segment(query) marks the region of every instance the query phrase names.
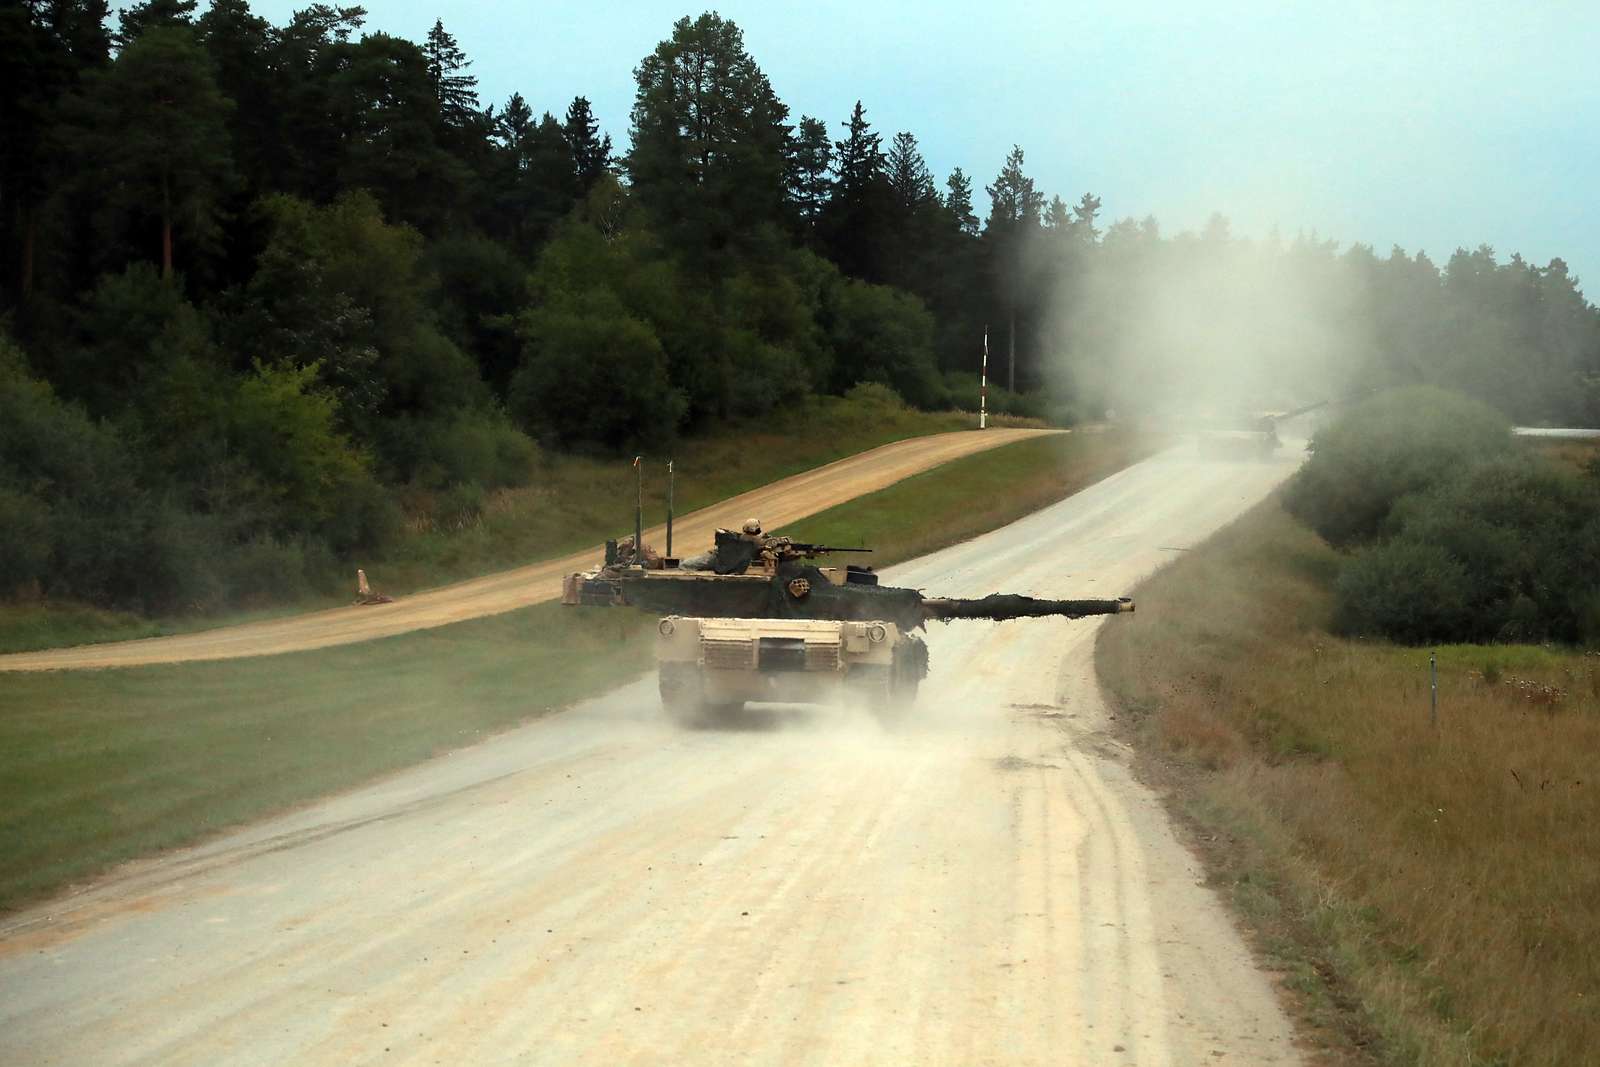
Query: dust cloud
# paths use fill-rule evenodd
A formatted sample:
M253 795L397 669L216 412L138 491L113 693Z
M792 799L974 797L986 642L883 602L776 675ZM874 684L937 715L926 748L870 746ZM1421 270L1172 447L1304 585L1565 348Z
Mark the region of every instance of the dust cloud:
M1162 239L1154 220L1117 222L1098 246L1071 250L1046 263L1042 337L1046 380L1054 391L1078 398L1088 413L1104 409L1126 416L1170 422L1289 410L1346 393L1373 353L1365 292L1330 243L1302 238L1289 242L1233 238L1224 219L1217 217L1200 233Z

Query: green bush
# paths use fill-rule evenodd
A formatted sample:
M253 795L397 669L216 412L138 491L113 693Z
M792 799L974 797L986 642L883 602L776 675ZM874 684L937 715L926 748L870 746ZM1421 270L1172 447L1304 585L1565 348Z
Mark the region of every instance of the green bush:
M1335 627L1347 634L1384 637L1404 643L1462 640L1458 635L1472 627L1468 590L1471 580L1466 568L1441 547L1406 541L1373 546L1360 552L1341 569L1336 586Z
M149 550L149 495L140 488L129 445L109 425L91 421L78 406L62 402L47 384L30 376L18 352L0 337L0 483L19 504L5 508L7 536L27 541L10 568L25 580L39 580L46 593L102 603L134 603L145 577L145 560ZM39 563L40 544L47 547L47 561ZM41 517L48 522L41 532Z
M889 385L916 407L928 409L944 403L944 389L937 373L933 348L934 320L920 300L896 289L850 280L838 290L829 337L837 354L835 374L848 374L850 379L835 382L840 389L865 381Z
M1360 550L1344 569L1337 584L1337 620L1345 631L1381 634L1397 641L1582 641L1600 638L1595 611L1600 601L1600 489L1583 477L1541 457L1518 455L1479 464L1424 492L1403 498L1393 511L1394 535L1388 542Z
M477 483L455 483L436 495L432 502L431 515L436 528L451 530L461 529L475 522L481 514L486 501L486 493Z
M809 373L803 360L791 350L765 341L753 331L742 329L731 329L723 331L723 349L727 362L737 370L728 375L727 411L734 416L752 417L764 415L783 404L797 402L810 392Z
M444 237L429 247L425 261L438 283L432 299L443 332L463 351L473 354L485 379L502 397L516 366L520 348L515 335L515 315L527 302L527 269L503 246L475 234Z
M41 582L47 577L52 545L51 530L52 517L50 509L44 501L19 490L0 485L0 599L29 586Z
M907 406L903 398L890 386L874 382L864 382L853 386L845 392L844 399L854 406L871 410L886 412L895 412L907 410Z
M1511 451L1513 444L1506 420L1481 402L1431 386L1393 390L1362 403L1313 437L1311 457L1290 483L1284 501L1290 511L1335 546L1347 547L1369 541L1383 533L1395 503L1407 494L1428 489L1454 473Z
M564 444L613 449L660 444L673 436L687 407L683 395L669 384L666 354L651 327L624 312L608 294L596 292L591 299L575 299L524 316L522 330L525 340L522 363L512 380L508 405L527 431L535 437Z
M531 478L538 451L533 442L498 412L490 410L464 411L445 418L429 421L414 428L414 438L421 453L414 462L413 481L426 488L436 489L455 484L472 484L488 489L526 485Z
M337 429L337 400L330 391L317 385L318 367L259 366L240 382L231 420L229 446L232 457L247 467L254 489L230 518L235 524L234 541L241 543L263 537L323 540L337 552L381 546L392 533L397 517L373 474L368 456Z
M213 606L246 606L301 599L310 595L323 585L323 579L336 569L336 560L326 545L318 541L301 538L281 540L265 536L257 536L233 547L219 558L219 584L223 592L223 599Z
M993 415L1007 415L1046 420L1055 425L1068 426L1078 421L1073 406L1055 399L1046 391L1014 393L991 381L988 387L986 410ZM946 372L941 376L946 405L959 410L976 412L979 408L981 385L978 376L968 372Z

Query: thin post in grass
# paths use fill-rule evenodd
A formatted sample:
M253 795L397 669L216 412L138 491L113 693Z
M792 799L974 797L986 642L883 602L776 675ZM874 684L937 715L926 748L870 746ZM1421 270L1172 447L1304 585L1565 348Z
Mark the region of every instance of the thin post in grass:
M1436 653L1430 652L1429 664L1430 668L1430 725L1436 729L1438 724L1438 691L1436 657Z

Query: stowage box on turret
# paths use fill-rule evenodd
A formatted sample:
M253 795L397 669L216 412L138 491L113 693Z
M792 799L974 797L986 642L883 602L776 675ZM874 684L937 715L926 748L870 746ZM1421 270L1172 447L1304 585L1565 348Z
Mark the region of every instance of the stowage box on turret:
M693 720L754 701L817 702L854 694L879 711L908 707L928 669L927 647L916 633L928 619L1006 619L1047 616L1081 617L1134 611L1132 600L1046 600L997 593L980 599L930 598L913 589L885 587L868 567L816 567L814 557L837 551L867 551L798 543L782 537L753 538L719 530L715 547L693 571L628 547L622 554L609 547L606 565L565 578L562 602L571 605L631 605L660 615L657 646L662 702L681 719Z

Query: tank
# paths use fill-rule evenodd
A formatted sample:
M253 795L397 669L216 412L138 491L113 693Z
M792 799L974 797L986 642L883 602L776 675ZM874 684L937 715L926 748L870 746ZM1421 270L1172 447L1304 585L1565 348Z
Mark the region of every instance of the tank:
M918 633L929 620L1007 619L1053 616L1073 618L1133 612L1131 599L1048 600L1001 593L975 599L932 598L915 589L884 586L869 566L821 567L812 562L820 555L869 550L831 548L773 536L754 541L720 530L713 550L694 571L631 546L608 544L605 565L564 579L562 602L567 605L630 606L659 615L657 649L663 705L681 720L696 721L735 711L748 702L808 703L857 698L882 715L893 715L910 706L928 669L928 650Z
M1282 445L1277 430L1277 418L1268 415L1258 417L1228 421L1201 429L1196 436L1197 450L1202 457L1215 459L1271 458Z
M1195 438L1200 456L1213 459L1270 459L1283 444L1279 434L1279 424L1329 405L1332 400L1320 400L1291 410L1272 412L1255 415L1240 415L1220 420L1199 429Z

